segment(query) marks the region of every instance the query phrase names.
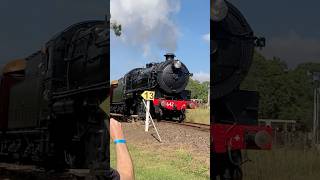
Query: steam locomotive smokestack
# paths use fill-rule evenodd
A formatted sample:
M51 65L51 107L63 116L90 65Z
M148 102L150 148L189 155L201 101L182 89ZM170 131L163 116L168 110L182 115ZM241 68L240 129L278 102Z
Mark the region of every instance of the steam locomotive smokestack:
M175 55L172 53L168 53L164 55L166 58L166 60L174 60Z

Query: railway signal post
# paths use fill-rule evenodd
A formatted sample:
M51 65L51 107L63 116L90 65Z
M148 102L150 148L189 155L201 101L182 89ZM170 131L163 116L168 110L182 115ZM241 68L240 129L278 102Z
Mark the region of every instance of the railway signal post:
M150 100L146 100L146 103L144 100L146 110L146 114L145 127L145 131L148 132L149 124L150 118L149 120L149 116L150 112L149 114L150 110Z
M146 109L146 113L145 126L145 132L148 132L150 117L149 119L150 115L150 101L153 100L154 100L154 96L155 92L153 91L145 91L140 95L142 96L144 100L144 104Z
M154 98L155 92L153 91L145 91L140 95L143 97L143 101L146 111L145 129L145 132L148 132L149 126L149 124L150 120L152 124L155 129L156 132L160 142L162 142L161 138L156 127L154 122L150 113L150 101L155 99Z

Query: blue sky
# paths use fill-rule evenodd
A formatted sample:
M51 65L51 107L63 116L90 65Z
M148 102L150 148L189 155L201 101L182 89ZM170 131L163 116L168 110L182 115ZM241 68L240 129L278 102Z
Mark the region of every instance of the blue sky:
M117 79L121 77L130 70L137 67L143 67L146 63L162 61L164 59L163 55L167 52L172 52L188 67L190 72L194 74L194 79L205 80L209 80L210 65L209 46L209 41L206 40L205 35L209 35L210 27L209 15L210 11L210 0L194 1L189 0L173 1L159 0L159 3L169 3L165 5L159 4L148 4L147 0L143 0L133 1L137 4L128 5L128 0L116 0L111 0L111 18L119 23L123 25L123 33L122 37L116 37L112 32L111 41L110 75L111 79ZM148 26L144 27L144 13L150 13L149 17L157 17L164 14L164 17L155 22L161 25L155 25L156 28L147 31ZM152 19L146 19L150 24L154 23ZM149 8L143 13L143 7ZM118 1L124 1L127 4L122 4ZM121 10L121 8L129 8L125 10ZM137 22L130 24L132 20ZM118 17L123 15L127 17ZM125 14L130 12L133 14ZM127 20L132 16L132 19ZM141 19L137 18L141 16ZM154 9L149 9L154 7Z

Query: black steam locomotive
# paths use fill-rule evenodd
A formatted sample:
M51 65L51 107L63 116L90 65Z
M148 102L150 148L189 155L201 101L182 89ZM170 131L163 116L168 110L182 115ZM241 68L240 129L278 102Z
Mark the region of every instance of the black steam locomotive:
M109 137L103 129L104 125L105 114L100 110L99 105L107 96L110 85L108 69L109 65L109 23L105 21L86 21L71 26L48 41L43 49L26 58L10 62L3 68L0 90L0 160L34 163L50 168L87 168L95 166L95 162L106 161L106 167L109 163L105 156L108 150Z
M190 74L187 68L180 60L174 59L175 55L171 53L165 55L166 59L164 62L156 63L150 63L146 65L146 68L137 68L130 71L122 78L113 83L118 86L113 91L113 97L110 111L114 113L120 113L126 115L137 115L141 118L145 117L145 112L141 94L145 91L155 91L155 96L151 108L151 114L159 120L167 118L177 118L181 123L185 118L185 108L194 108L195 104L189 100L191 94L189 90L185 90L189 80Z
M213 171L212 176L215 178L220 176L220 179L242 179L242 172L240 166L245 160L242 159L241 150L250 149L271 149L271 136L272 132L270 127L263 127L258 125L258 114L259 96L258 92L240 90L240 84L248 73L253 57L254 47L263 47L265 44L265 39L255 37L251 28L242 14L229 2L222 0L213 0L211 10L211 77L213 77L211 83L211 106L211 161Z

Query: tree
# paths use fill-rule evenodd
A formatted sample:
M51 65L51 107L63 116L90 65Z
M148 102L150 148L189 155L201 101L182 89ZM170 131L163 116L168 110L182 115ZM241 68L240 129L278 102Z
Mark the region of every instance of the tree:
M312 123L313 101L313 88L312 77L307 73L310 71L320 71L320 64L314 63L309 63L301 64L293 69L288 69L286 63L277 58L275 58L268 60L259 53L255 52L252 66L245 80L241 86L242 89L258 91L260 95L259 118L278 119L286 119L299 120L310 127Z
M116 22L111 22L111 28L114 32L116 36L120 36L121 34L122 28L121 24L119 24Z
M191 78L190 77L189 82L186 88L186 89L191 91L191 98L194 99L202 99L206 104L208 97L208 88L209 82L204 82L200 83L198 80L194 80Z

